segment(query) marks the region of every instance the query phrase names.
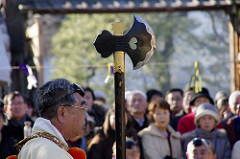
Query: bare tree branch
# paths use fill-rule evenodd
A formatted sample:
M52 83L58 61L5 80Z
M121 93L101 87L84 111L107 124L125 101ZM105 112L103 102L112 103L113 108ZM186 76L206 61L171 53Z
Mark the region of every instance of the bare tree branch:
M208 13L210 17L212 28L216 36L226 45L228 45L228 44L222 36L221 37L217 31L214 17L212 13L210 12L208 12Z

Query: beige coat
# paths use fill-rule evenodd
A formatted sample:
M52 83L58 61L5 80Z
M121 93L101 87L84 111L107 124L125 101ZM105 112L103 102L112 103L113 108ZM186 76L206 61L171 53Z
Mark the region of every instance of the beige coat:
M141 138L143 150L143 154L145 159L162 159L166 156L169 155L170 157L170 149L168 141L168 139L162 135L160 131L156 128L156 127L153 123L148 126L148 127L143 129L143 130L138 133ZM180 133L176 132L170 125L167 128L167 129L170 134L170 139L172 150L172 157L178 159L182 158L182 151L180 137L181 137Z

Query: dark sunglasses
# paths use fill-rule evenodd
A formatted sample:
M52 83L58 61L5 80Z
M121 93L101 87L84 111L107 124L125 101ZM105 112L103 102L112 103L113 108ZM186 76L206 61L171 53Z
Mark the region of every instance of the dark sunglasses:
M203 145L203 142L201 138L198 137L193 140L193 144L198 147L199 146Z
M65 96L66 97L76 92L79 93L82 97L86 94L85 93L82 87L79 85L75 83L72 83L71 85L73 89L73 91L72 91Z
M74 90L73 94L74 92L78 92L82 97L86 94L85 93L83 89L80 85L73 83L71 84Z
M132 141L131 140L127 140L126 143L126 148L130 149L131 148L136 144Z

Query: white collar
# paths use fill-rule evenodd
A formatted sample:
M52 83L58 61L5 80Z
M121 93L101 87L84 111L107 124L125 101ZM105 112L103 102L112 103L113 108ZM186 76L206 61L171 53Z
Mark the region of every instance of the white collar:
M67 152L68 148L69 148L67 143L62 135L59 131L51 122L51 121L44 118L40 118L42 117L38 118L37 118L32 129L32 134L36 134L35 133L44 131L49 133L57 137L60 141L66 145L66 148L65 148Z

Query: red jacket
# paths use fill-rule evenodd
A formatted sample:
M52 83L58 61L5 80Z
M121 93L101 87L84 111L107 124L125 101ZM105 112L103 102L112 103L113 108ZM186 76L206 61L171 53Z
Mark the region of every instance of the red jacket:
M187 133L185 132L189 132L195 129L196 127L195 123L194 122L195 114L192 112L182 117L179 121L177 127L177 131L181 133L182 134ZM223 126L220 122L216 127L217 128L223 128Z

